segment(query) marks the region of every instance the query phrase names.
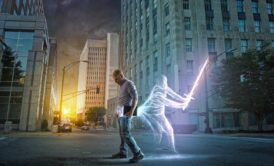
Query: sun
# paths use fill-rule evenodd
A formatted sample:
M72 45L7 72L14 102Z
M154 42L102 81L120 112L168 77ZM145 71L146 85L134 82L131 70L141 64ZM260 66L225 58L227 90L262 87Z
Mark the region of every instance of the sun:
M63 112L64 117L65 116L69 115L70 111L68 108L64 108L62 114Z

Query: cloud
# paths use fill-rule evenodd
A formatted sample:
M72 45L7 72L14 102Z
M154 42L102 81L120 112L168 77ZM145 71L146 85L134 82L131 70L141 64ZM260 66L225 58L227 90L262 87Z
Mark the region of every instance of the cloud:
M85 43L88 38L99 39L106 38L106 34L109 32L120 32L120 0L44 0L44 5L48 26L50 36L57 38L58 45L57 70L58 87L60 88L61 79L62 71L62 67L74 61L78 60ZM71 82L66 80L64 85L64 89L65 93L73 92L77 91L78 70L76 66L70 70L66 74L66 78L71 78Z
M71 0L62 0L61 4L64 5L68 5L73 1Z
M55 36L61 39L64 38L81 38L85 40L92 37L98 38L102 38L106 37L106 32L119 32L120 28L120 0L57 0L45 0L45 11L48 23L50 35Z

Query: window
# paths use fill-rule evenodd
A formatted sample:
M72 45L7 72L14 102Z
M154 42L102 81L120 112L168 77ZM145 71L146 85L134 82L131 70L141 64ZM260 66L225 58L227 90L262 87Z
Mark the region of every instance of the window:
M170 43L167 43L166 46L166 57L169 57L170 55L170 50L171 52L170 47Z
M185 30L191 30L191 18L189 17L184 17L184 26Z
M192 39L190 38L186 38L185 43L185 48L186 52L192 52Z
M237 0L237 12L244 12L243 0Z
M9 110L9 118L13 123L18 124L20 118L21 110L23 95L23 89L18 87L23 87L25 82L26 72L28 60L29 52L32 48L33 44L33 32L15 31L5 31L3 36L7 45L11 48L11 52L6 52L6 51L2 54L0 58L1 62L0 75L0 87L5 90L0 92L0 119L3 120Z
M169 65L166 65L166 71L167 75L166 73L167 78L167 82L169 86L171 79L171 75L172 71L171 68L171 64L167 64Z
M232 39L227 38L226 40L225 38L225 51L228 51L232 49ZM233 53L231 52L227 52L226 55L227 58L233 56Z
M140 75L139 73L140 80L142 80L143 76L143 61L140 61L140 67L139 65L140 69ZM140 82L141 82L142 81L140 81Z
M141 37L140 42L140 49L142 49L143 45L143 39Z
M2 10L3 0L0 0L0 12L2 12Z
M153 33L154 35L157 34L157 16L153 16Z
M212 0L205 0L205 10L207 11L211 11L212 10L211 1Z
M0 84L3 81L9 84L10 86L10 82L14 82L13 85L23 86L25 78L27 65L28 53L32 48L33 42L33 32L13 31L6 31L5 34L5 38L6 44L10 47L14 53L6 58L5 59L3 54L2 63L2 67L4 67L2 70L1 80ZM13 72L14 70L14 75L12 79L11 77ZM17 55L15 56L12 55Z
M269 24L270 28L270 32L273 33L274 33L274 21L270 21Z
M267 3L266 7L268 15L269 14L273 14L273 7L272 3Z
M244 39L241 39L240 44L242 54L243 53L247 51L248 47L248 40Z
M256 50L259 51L261 50L262 46L263 40L256 40Z
M150 67L149 62L149 56L147 56L146 59L146 76L148 77L150 73L149 71L150 71L149 65Z
M213 30L213 17L207 17L206 20L206 26L207 30Z
M221 10L224 11L228 11L228 5L227 0L221 0Z
M246 31L246 27L245 20L244 19L240 19L238 22L239 33L240 32L245 32Z
M224 19L223 22L223 31L226 32L230 31L230 24L229 19Z
M253 0L252 5L252 12L254 13L258 13L258 2L254 2Z
M151 0L145 0L145 8L148 8L149 6L149 1Z
M165 16L168 16L169 14L169 4L167 2L164 7L165 11Z
M215 38L208 38L208 51L211 52L215 52Z
M259 20L255 20L254 23L255 32L258 32L256 33L261 32L261 24Z
M193 73L193 60L187 60L187 71Z
M165 27L166 31L166 35L169 35L170 33L170 23L168 23L170 22L166 23Z
M158 71L158 53L156 50L153 54L153 59L154 57L153 64L153 71L156 72Z
M166 66L167 74L167 79L170 80L171 72L172 72L171 69L171 64L169 64Z
M228 51L232 49L232 39L227 39L229 38L225 39L225 51Z
M189 9L189 0L183 0L183 9Z

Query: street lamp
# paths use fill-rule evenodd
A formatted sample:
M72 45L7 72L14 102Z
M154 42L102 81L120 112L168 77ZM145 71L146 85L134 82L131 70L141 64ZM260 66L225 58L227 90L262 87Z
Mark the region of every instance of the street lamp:
M64 80L66 70L69 70L73 65L83 62L88 63L88 61L86 60L83 61L76 61L69 64L63 67L62 72L62 77L61 92L60 101L59 116L59 122L61 122L62 110L62 104L63 96Z
M205 89L205 96L206 110L205 119L206 117L205 121L206 125L205 133L212 133L212 130L209 124L209 112L208 95L208 88L207 83L208 77L207 79L208 74L208 70L206 69L204 72ZM226 53L231 53L237 50L235 47L234 49L228 50L221 53L215 56L213 55L209 57L211 63L209 63L209 65L213 63L217 63L216 62L220 56Z

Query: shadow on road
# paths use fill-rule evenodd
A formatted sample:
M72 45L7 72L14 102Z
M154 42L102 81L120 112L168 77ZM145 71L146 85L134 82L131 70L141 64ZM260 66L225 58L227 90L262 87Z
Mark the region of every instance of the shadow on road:
M113 159L110 157L40 157L36 158L32 158L20 160L12 161L13 160L7 161L0 161L0 166L39 166L55 166L74 165L80 166L93 165L124 165L129 164L128 159Z

